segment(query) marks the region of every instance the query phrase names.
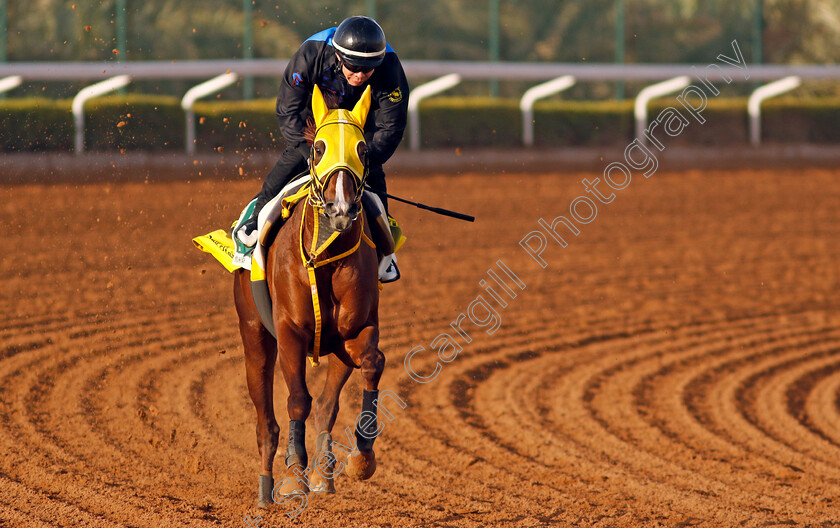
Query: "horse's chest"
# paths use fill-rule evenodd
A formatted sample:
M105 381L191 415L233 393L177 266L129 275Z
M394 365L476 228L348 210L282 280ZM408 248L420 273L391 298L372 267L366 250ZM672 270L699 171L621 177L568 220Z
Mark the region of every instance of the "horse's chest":
M358 277L336 274L333 279L332 290L329 301L332 306L332 317L335 329L340 336L345 337L355 335L361 327L367 326L370 322L372 311L376 304L376 298L378 291L374 284L372 293L370 288L364 288Z

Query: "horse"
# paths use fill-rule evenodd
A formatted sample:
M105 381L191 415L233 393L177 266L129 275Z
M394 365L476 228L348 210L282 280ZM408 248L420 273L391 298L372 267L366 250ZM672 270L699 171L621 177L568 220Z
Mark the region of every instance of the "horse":
M248 273L240 269L234 275L234 298L244 350L247 386L257 413L256 435L261 463L257 506L267 508L275 498L311 492L335 492L336 458L332 451L332 431L338 413L340 392L354 369L360 369L364 384L361 411L369 418L356 421L355 446L339 469L354 479L367 480L375 473L376 401L386 358L379 348L378 301L378 258L362 208L367 150L363 130L371 102L369 86L352 111L328 108L316 84L311 102L316 129L310 155L311 186L307 200L299 202L266 250L265 274L273 307L272 317L276 338L266 328L257 311ZM304 442L305 424L313 405L305 377L307 352L314 353L310 360L316 365L321 348L329 357L324 390L314 403L314 423L318 432L314 470L307 470L309 460ZM286 452L284 477L275 490L273 465L281 431L274 413L273 391L274 369L278 362L288 390L289 440ZM328 242L320 243L327 233Z

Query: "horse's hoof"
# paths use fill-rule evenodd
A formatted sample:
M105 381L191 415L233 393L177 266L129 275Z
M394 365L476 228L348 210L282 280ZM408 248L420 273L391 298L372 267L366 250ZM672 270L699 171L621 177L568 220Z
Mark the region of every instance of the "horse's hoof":
M305 469L300 465L295 464L288 468L283 479L275 492L275 496L283 496L303 493L304 494L309 493L309 488L306 483L305 476Z
M348 477L358 480L366 480L370 478L374 475L376 468L376 460L374 451L358 451L357 454L349 454L347 461L346 469Z
M263 474L259 475L259 486L257 507L265 509L269 507L273 502L272 496L274 484L272 476Z
M313 493L336 493L336 491L333 478L324 477L316 468L311 474L311 478L309 479L310 487L310 491Z
M335 493L334 478L336 474L335 469L336 459L331 450L332 438L330 432L324 431L319 434L316 443L316 449L317 453L312 462L313 469L310 474L310 490L314 493Z

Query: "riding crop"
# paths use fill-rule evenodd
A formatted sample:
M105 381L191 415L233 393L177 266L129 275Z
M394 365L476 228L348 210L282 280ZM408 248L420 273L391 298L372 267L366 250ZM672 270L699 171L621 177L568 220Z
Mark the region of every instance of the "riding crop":
M394 196L385 192L377 191L366 185L366 189L376 193L384 195L391 199L404 203L445 216L447 216L471 222L475 222L475 217L441 208L427 205Z

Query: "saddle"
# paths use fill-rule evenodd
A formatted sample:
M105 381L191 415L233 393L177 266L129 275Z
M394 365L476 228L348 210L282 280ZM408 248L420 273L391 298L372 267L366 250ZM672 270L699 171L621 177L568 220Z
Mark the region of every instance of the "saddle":
M296 205L307 198L309 194L309 177L307 176L289 184L278 196L267 204L259 216L257 229L259 234L258 241L252 256L260 267L264 267L264 253L285 222L291 215ZM377 195L369 191L364 191L362 198L363 210L371 230L371 238L380 256L393 254L406 240L396 220L386 214L383 203Z
M231 234L236 232L240 226L251 218L256 200L252 200L242 211L227 234L221 229L193 240L198 248L211 253L231 272L241 268L252 270L252 257L257 257L259 264L264 265L264 250L276 236L280 228L290 216L296 205L308 196L310 176L308 174L287 184L278 196L268 202L259 215L257 228L258 242L255 246L248 247ZM371 231L371 237L380 256L395 253L406 240L397 221L386 214L383 204L377 195L365 190L362 199L362 203Z
M210 254L231 273L241 268L251 271L251 260L255 247L247 247L231 235L239 226L250 218L253 211L255 199L245 207L230 231L219 229L205 235L194 237L193 242L197 248ZM366 191L362 198L364 210L371 229L371 237L380 255L388 255L399 250L406 240L397 221L384 213L381 201L375 194ZM272 207L265 216L265 221L260 228L260 241L271 242L285 220L283 207ZM292 200L297 193L287 196L290 200L287 204L289 215L300 198ZM305 196L308 191L304 189L299 189ZM283 198L282 193L278 200ZM268 204L264 210L269 209Z
M388 216L381 200L375 193L365 190L362 197L362 205L371 230L371 236L378 252L382 255L388 255L394 253L397 249L397 243L401 246L405 239L395 219ZM296 185L294 181L288 189L280 193L279 201L271 205L270 209L265 217L261 213L258 225L259 239L259 245L266 246L274 238L285 220L289 218L296 204L307 197L309 193L308 180Z

